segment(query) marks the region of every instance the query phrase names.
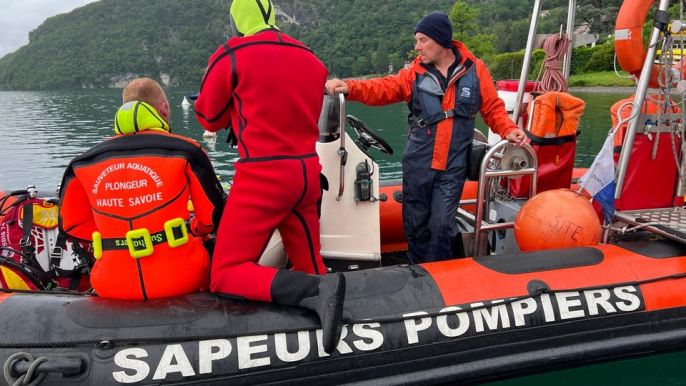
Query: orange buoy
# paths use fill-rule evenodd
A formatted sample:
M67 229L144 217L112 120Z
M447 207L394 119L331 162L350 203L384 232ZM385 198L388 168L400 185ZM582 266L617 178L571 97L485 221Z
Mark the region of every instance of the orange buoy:
M515 219L514 230L516 240L519 247L522 251L529 251L594 245L598 244L600 236L600 221L592 206L586 197L568 189L558 189L544 192L536 195L524 204Z

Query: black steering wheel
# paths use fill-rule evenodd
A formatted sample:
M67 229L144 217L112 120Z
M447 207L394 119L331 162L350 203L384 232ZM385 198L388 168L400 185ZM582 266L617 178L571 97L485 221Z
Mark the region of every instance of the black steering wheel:
M364 147L363 152L370 148L374 148L385 154L391 155L393 154L393 150L389 144L363 122L357 118L351 115L347 115L346 119L356 133L358 137L355 141L358 145Z

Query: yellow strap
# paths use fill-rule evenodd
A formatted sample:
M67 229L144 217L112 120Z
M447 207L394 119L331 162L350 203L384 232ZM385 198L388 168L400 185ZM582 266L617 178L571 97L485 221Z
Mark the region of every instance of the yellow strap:
M101 233L97 231L92 233L93 244L94 253L94 257L97 261L98 260L103 257L102 256L103 251L102 242L102 238Z
M185 222L182 218L175 218L164 223L164 233L160 232L152 234L145 228L136 229L127 232L125 239L129 252L133 258L140 258L152 255L154 251L154 244L160 243L166 241L171 248L176 248L189 242L189 237ZM102 235L97 231L92 234L94 253L96 260L102 258L104 248ZM106 239L107 248L112 248L112 241L120 242L125 240L117 239ZM177 238L174 231L180 229L181 235ZM152 241L155 237L155 242Z

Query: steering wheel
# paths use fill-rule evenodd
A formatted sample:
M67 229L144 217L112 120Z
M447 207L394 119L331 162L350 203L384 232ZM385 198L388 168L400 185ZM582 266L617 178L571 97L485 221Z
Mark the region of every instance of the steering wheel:
M351 115L347 115L346 119L356 133L358 137L355 142L365 148L364 151L370 148L374 148L388 155L393 155L393 150L389 144L363 122L357 118Z

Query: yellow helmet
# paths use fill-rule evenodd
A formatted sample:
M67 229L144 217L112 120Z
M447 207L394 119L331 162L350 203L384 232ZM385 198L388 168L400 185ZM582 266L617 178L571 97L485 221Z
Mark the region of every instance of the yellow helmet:
M144 102L136 101L131 101L121 106L115 116L115 133L120 134L133 133L145 130L157 130L171 132L170 126L168 124L151 105Z
M231 25L233 30L234 36L250 36L262 30L271 28L278 29L275 24L275 10L271 0L234 0L230 9L230 13Z

